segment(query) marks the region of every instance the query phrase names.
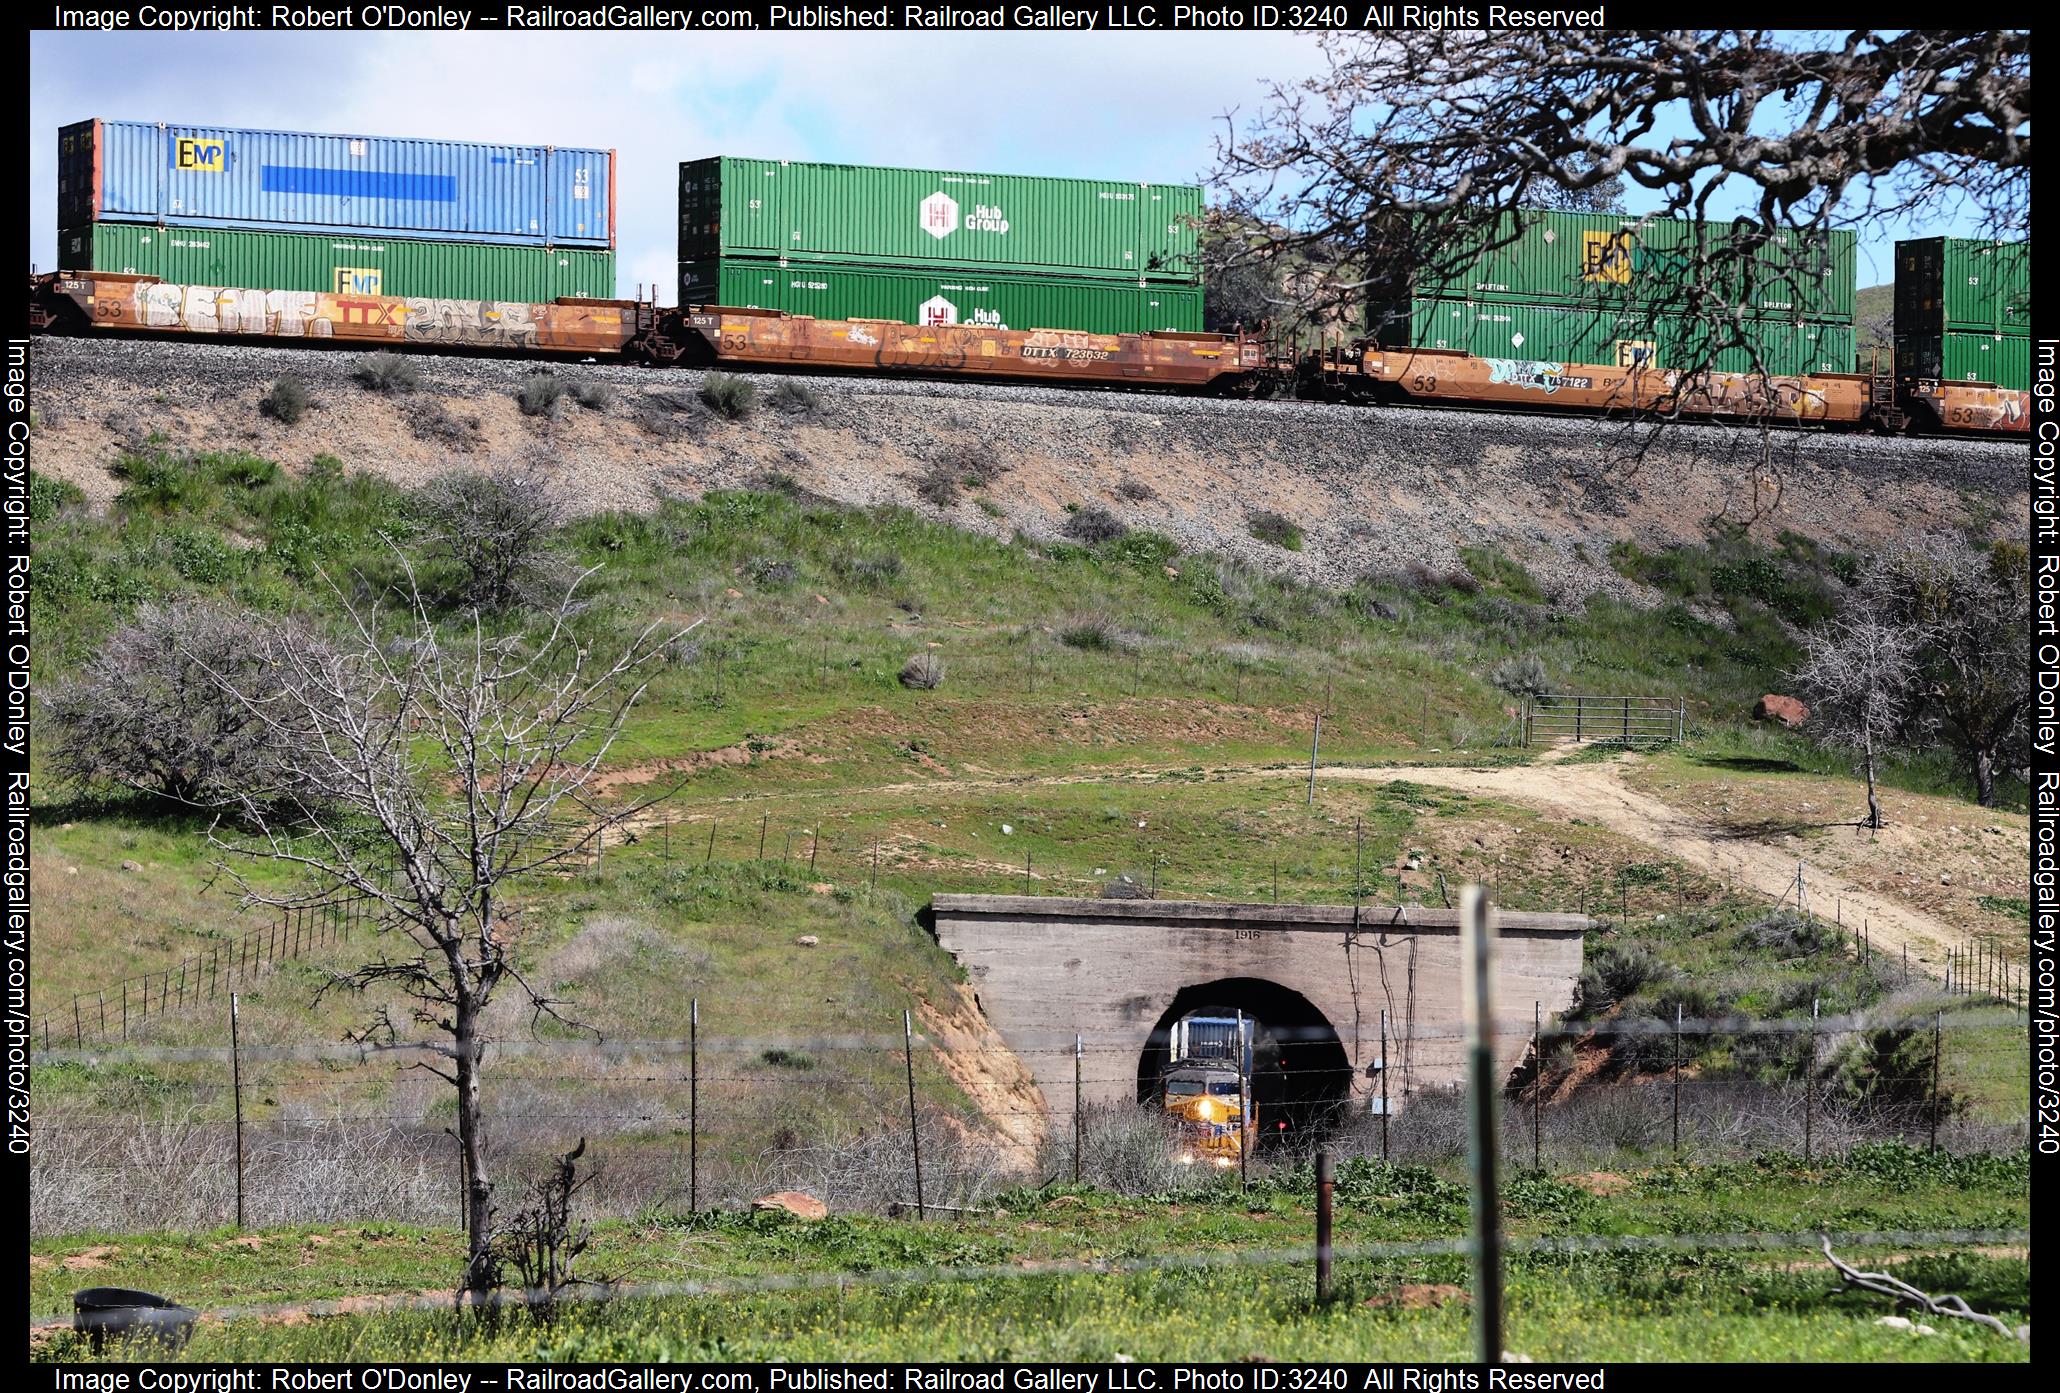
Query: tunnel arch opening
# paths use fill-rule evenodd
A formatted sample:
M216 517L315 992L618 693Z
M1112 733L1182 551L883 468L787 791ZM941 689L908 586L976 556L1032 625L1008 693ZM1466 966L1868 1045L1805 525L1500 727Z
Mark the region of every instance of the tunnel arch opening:
M1155 1025L1138 1059L1137 1096L1141 1105L1158 1106L1162 1075L1170 1062L1171 1027L1188 1014L1230 1015L1239 1011L1255 1020L1252 1090L1262 1152L1322 1137L1344 1117L1351 1090L1353 1068L1341 1038L1323 1012L1299 992L1260 978L1228 978L1182 988Z

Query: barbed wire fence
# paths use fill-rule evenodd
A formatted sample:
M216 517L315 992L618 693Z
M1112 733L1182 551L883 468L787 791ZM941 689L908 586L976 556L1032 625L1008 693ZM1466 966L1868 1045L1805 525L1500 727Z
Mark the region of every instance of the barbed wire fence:
M633 822L607 828L566 820L536 830L576 847L555 873L595 875L629 857L679 873L698 867L748 868L809 883L876 890L882 877L919 875L939 890L955 885L1034 896L1098 896L1126 873L1148 897L1224 900L1241 887L1224 879L1223 866L1183 855L1178 827L1149 829L1128 848L1112 846L1088 857L996 850L990 859L953 862L903 838L839 831L829 818L785 819L747 806L691 813L661 804ZM340 897L276 911L274 922L221 939L165 968L93 988L34 1018L30 1036L45 1049L147 1040L150 1021L216 1007L231 988L381 929L377 900ZM1812 888L1806 864L1799 861L1788 890L1773 905L1818 927L1835 956L1904 983L1936 982L1951 996L2021 1008L2029 1001L2028 962L2009 950L2014 940L2001 933L1968 933L1935 963L1912 961L1906 944L1894 951L1877 946L1870 922L1839 895ZM1347 904L1371 907L1450 900L1450 888L1435 867L1406 854L1398 867L1368 863L1364 821L1354 821L1289 861L1289 882L1281 884L1282 856L1238 879L1261 900ZM1721 869L1700 876L1654 863L1630 863L1603 877L1586 876L1567 885L1564 902L1548 906L1512 900L1508 907L1571 910L1621 932L1634 926L1663 945L1673 933L1687 934L1686 915L1714 906L1737 888Z
M509 1040L493 1044L484 1112L498 1177L509 1181L584 1136L600 1166L592 1203L621 1217L739 1207L773 1190L803 1189L838 1209L919 1214L982 1207L1009 1186L1077 1181L1131 1193L1158 1193L1221 1180L1178 1164L1175 1126L1153 1096L1135 1042L1066 1037L973 1048L932 1033L760 1038L730 1034L699 1012L690 1040ZM55 1086L41 1089L32 1162L32 1232L201 1229L244 1221L254 1227L367 1220L454 1223L462 1210L449 1086L420 1067L429 1045L353 1046L274 1040L225 1046L130 1046L37 1052L32 1062ZM1899 1015L1886 1011L1765 1021L1739 1019L1544 1022L1527 1044L1501 1101L1502 1150L1511 1167L1578 1171L1737 1159L1779 1150L1819 1162L1883 1140L1957 1153L2022 1149L2029 1123L1988 1100L1966 1106L1942 1079L1995 1079L2003 1097L2028 1097L2028 1020L1998 1007ZM1437 1166L1465 1155L1467 1123L1458 1085L1409 1087L1297 1064L1254 1086L1264 1141L1248 1160L1253 1174L1305 1162L1319 1141L1337 1155ZM1418 1046L1457 1046L1457 1031L1416 1031ZM1290 1114L1281 1098L1316 1097L1321 1108Z

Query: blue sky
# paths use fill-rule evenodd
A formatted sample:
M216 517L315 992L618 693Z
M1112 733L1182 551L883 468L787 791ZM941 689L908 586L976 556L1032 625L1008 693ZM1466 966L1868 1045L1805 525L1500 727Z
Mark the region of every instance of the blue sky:
M1297 34L780 33L752 34L104 34L35 32L30 38L31 262L47 270L54 260L55 129L88 117L475 140L616 147L618 151L618 292L655 282L672 299L677 162L711 154L952 167L990 171L1192 183L1208 169L1225 110L1260 106L1266 79L1293 80L1321 67L1314 39ZM1862 234L1858 280L1864 286L1889 280L1894 239L1968 228L1881 226Z

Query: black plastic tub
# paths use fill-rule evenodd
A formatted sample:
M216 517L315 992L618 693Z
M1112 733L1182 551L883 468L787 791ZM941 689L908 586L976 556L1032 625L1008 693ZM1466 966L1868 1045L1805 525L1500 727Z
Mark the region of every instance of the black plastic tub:
M133 1339L152 1342L172 1351L181 1348L189 1340L198 1313L155 1294L138 1290L99 1286L74 1293L74 1331L86 1337L95 1353L101 1352L109 1340Z

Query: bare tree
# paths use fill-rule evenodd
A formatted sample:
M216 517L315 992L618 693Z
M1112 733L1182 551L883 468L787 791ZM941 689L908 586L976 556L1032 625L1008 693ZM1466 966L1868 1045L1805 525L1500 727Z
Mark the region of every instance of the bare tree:
M1704 357L1743 341L1736 329L1756 285L1815 274L1813 261L1787 253L1813 240L1794 237L1893 213L1921 222L1972 207L1995 235L2014 235L2029 226L2029 31L1545 31L1469 29L1325 36L1326 71L1296 84L1276 85L1256 121L1228 122L1213 177L1229 191L1226 213L1275 229L1274 254L1342 247L1349 261L1327 290L1340 303L1371 299L1369 325L1405 306L1415 277L1456 275L1485 244L1505 244L1516 235L1513 209L1588 197L1620 180L1642 192L1651 217L1706 217L1749 206L1753 225L1723 229L1686 247L1669 312L1694 312L1714 331L1696 349Z
M360 992L389 985L411 1000L413 1021L445 1037L430 1047L444 1063L423 1065L455 1087L469 1249L461 1291L479 1299L495 1282L489 1161L483 1146L480 1088L488 1040L482 1021L499 988L513 981L530 1007L532 1028L562 1005L522 975L506 902L511 886L583 853L601 835L665 794L631 805L602 806L593 783L665 649L701 621L674 632L647 625L608 659L572 632L582 575L568 586L536 637L492 635L476 611L462 633L441 632L412 570L403 562L404 584L393 612L338 592L346 632L333 646L314 646L275 635L273 680L260 687L219 668L213 675L281 744L283 777L270 788L246 790L238 802L255 835L212 840L247 904L306 906L346 897L372 900L380 916L382 952L332 985ZM238 873L252 860L297 866L308 883L298 893L282 893ZM358 1040L394 1039L397 1027L383 1009Z
M2030 573L2028 552L2021 542L2003 542L1977 549L1955 536L1933 534L1906 541L1877 560L1861 578L1861 597L1888 621L1908 626L1923 634L1916 654L1911 719L1915 734L1941 741L1958 754L1974 775L1979 803L1994 806L1997 762L2009 755L2012 767L2026 764L2031 677L2026 636L2030 622Z
M1803 691L1810 708L1810 723L1821 740L1857 751L1866 783L1868 827L1878 829L1883 825L1876 780L1878 758L1899 736L1907 722L1909 694L1922 635L1912 625L1857 607L1825 623L1806 637L1803 663L1790 675Z
M264 693L269 662L261 645L254 644L252 618L198 601L144 604L132 620L111 634L77 680L51 692L42 705L54 739L51 767L60 776L82 785L117 783L189 804L221 807L247 788L271 783L276 743L268 726L218 683L216 673L232 677L238 690Z
M427 525L429 541L463 571L459 598L465 606L498 611L518 602L527 583L543 578L554 555L551 541L565 520L565 503L546 480L534 475L454 469L433 479L416 493L415 502Z

